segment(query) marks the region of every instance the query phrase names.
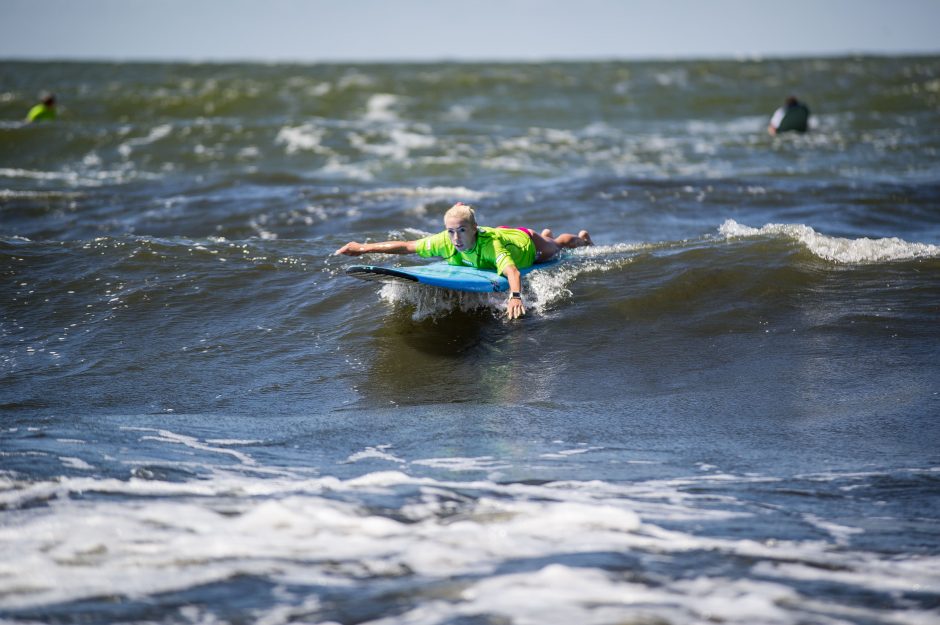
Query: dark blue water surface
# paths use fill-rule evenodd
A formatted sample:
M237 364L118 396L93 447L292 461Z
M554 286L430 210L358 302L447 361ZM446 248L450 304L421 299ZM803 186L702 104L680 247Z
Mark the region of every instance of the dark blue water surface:
M940 120L940 58L867 58L519 64L252 65L4 63L0 68L0 222L0 620L12 623L610 624L617 623L924 624L940 619ZM529 274L523 289L528 316L508 322L502 298L358 281L343 273L351 263L415 264L419 258L371 256L356 260L331 254L348 240L414 239L441 229L441 215L456 200L474 204L482 224L590 231L597 245L568 253L561 264ZM771 137L764 131L771 112L792 92L814 111L808 134ZM60 98L59 119L39 126L19 122L38 91L52 88Z

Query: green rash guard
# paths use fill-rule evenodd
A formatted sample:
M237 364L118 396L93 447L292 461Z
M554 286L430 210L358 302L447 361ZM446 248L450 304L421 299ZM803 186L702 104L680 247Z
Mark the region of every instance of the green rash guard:
M56 116L55 109L44 104L40 103L31 108L27 115L27 121L30 122L48 120L54 120Z
M448 264L469 266L484 269L495 269L498 274L504 274L506 267L513 264L517 269L534 265L536 254L535 245L526 232L512 228L479 227L475 247L469 251L457 252L446 231L417 240L417 254L423 257L442 257Z

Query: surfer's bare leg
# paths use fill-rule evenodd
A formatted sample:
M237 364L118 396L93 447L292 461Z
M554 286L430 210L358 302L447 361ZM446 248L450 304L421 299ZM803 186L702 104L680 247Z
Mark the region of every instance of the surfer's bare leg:
M582 230L576 235L566 233L554 238L555 243L563 248L572 249L585 246L593 245L593 242L587 230Z
M537 251L535 263L539 263L546 262L554 257L560 251L561 247L557 244L553 238L533 233L531 237Z
M541 235L533 233L532 238L538 252L537 256L536 263L545 262L553 258L562 248L571 249L586 246L593 245L593 242L587 230L581 230L578 235L567 233L562 234L557 237L551 237L551 229L544 229Z

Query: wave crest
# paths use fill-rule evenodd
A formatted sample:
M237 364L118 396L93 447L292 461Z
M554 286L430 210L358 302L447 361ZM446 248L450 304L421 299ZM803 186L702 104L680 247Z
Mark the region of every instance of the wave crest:
M814 255L823 259L842 264L861 264L908 260L931 257L940 257L940 246L914 242L908 242L896 237L876 239L865 238L853 239L826 236L803 224L767 224L758 229L740 224L732 219L727 219L719 228L719 233L727 238L764 236L789 238L802 244Z

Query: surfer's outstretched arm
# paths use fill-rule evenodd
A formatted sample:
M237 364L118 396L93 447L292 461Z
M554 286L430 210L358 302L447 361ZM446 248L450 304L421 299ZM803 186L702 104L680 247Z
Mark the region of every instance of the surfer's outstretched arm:
M345 245L334 252L335 255L341 255L357 256L368 253L406 254L411 253L415 253L417 249L416 245L417 241L386 241L375 243L366 243L350 242Z
M515 265L507 265L503 272L509 283L510 296L507 302L507 316L511 319L515 319L525 315L525 309L521 297L521 274Z

